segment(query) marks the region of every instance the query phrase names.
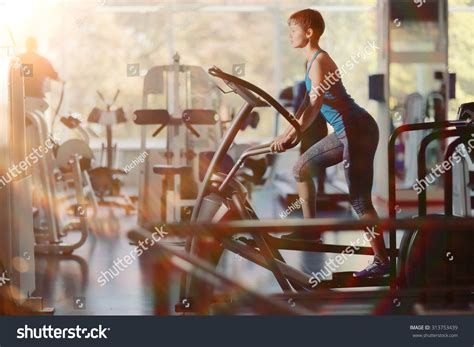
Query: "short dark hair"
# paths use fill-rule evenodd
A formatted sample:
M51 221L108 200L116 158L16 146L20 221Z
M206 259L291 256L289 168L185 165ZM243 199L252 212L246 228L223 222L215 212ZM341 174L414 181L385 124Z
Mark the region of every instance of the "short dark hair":
M294 13L290 16L288 20L288 24L295 23L300 25L304 29L302 30L307 30L311 28L315 33L318 40L324 32L325 28L325 23L323 18L320 12L316 10L310 9L305 9Z

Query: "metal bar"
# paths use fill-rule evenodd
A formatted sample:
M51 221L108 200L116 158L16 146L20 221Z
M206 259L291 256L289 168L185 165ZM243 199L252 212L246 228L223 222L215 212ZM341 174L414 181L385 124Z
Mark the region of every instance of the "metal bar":
M246 258L261 266L265 267L266 263L261 254L253 254L251 248L229 238L232 234L247 233L286 232L290 229L299 232L332 231L345 232L355 230L364 230L369 225L373 225L378 224L381 230L395 229L404 229L413 230L418 229L423 230L436 228L453 229L466 232L467 231L472 232L472 225L474 225L474 218L453 218L447 217L443 220L428 218L385 219L375 220L352 220L322 219L280 220L260 221L256 220L246 221L237 221L214 224L169 224L168 229L170 233L177 236L190 237L194 235L200 235L209 234L218 239L222 239L225 248L240 255L245 254ZM309 276L283 263L280 266L285 274L293 279L298 278L298 282L304 285L308 285L309 281ZM180 288L185 288L185 281ZM393 281L389 282L392 286ZM395 278L394 274L391 278Z
M223 243L226 249L241 256L246 259L269 270L271 270L268 265L267 261L260 252L248 246L233 240L229 239L224 239ZM311 277L305 273L294 268L281 261L276 259L275 261L278 265L282 272L285 276L290 278L295 281L299 284L304 287L309 287L309 281Z
M163 255L171 256L170 260L173 265L183 271L187 272L212 285L221 285L228 288L233 289L239 293L243 294L251 304L257 304L257 309L261 312L266 314L270 313L274 314L297 315L302 315L311 314L310 311L300 308L296 308L281 303L271 299L237 282L230 279L218 272L208 264L200 259L184 252L175 250L164 243L155 243L154 248ZM138 231L136 231L129 234L132 239L138 240L148 236ZM175 261L178 258L184 261Z
M216 225L199 225L195 226L191 225L173 225L175 231L181 228L192 228L187 232L193 234L193 227L198 227L201 232L208 230L208 232L214 233L208 229L213 228L224 234L242 233L242 229L249 231L250 229L257 230L272 228L272 224L278 228L284 227L287 231L288 224L299 227L306 228L305 231L314 231L315 226L330 227L334 229L344 228L340 231L350 230L354 228L360 229L360 225L365 225L359 220L344 221L341 223L333 223L332 226L328 223L314 223L314 219L312 225L304 222L308 220L296 220L291 223L284 221L252 221L254 225L249 225L248 221L243 221L233 222ZM380 225L385 228L390 227L396 227L409 228L437 226L444 224L454 227L458 227L458 230L472 231L472 223L474 218L467 218L458 223L460 218L448 218L444 221L434 223L427 218L417 220L409 219L394 220L392 219L379 220ZM229 238L224 238L223 243L225 248L242 256L263 267L268 268L268 264L266 260L259 251ZM284 274L288 277L299 281L307 287L310 279L309 275L303 273L283 263L280 266ZM316 295L329 288L338 287L339 279L335 278L327 283L321 283L316 289ZM377 281L371 284L363 283L359 283L361 287L387 285L394 282L387 278L384 283ZM299 297L300 293L284 293L283 296L289 295L294 301L293 297ZM352 295L357 296L357 294L346 292L340 295ZM467 287L463 287L461 293L465 295ZM458 290L455 288L449 288L449 293ZM142 238L147 236L142 234ZM195 257L195 258L202 262L203 261ZM398 295L397 291L397 297L404 294Z
M396 188L395 165L395 143L397 139L402 133L412 131L426 130L433 129L441 129L456 126L463 126L467 125L467 121L445 121L441 122L434 122L414 124L403 125L395 129L390 137L388 145L388 162L389 184L389 200L388 198L389 216L391 218L396 218Z
M311 252L334 253L341 253L349 247L345 245L327 244L319 242L314 242L307 240L284 240L280 238L269 236L267 239L268 244L272 247L279 249L285 250L304 251ZM365 255L374 255L372 247L358 247L357 249L353 249L354 254ZM397 255L398 255L398 250L396 251Z
M226 176L224 180L218 189L218 192L221 193L225 190L224 189L228 183L234 176L239 169L244 165L245 160L249 157L264 154L272 153L272 151L268 148L263 148L261 149L254 149L246 150L240 157L236 162L230 171Z
M264 238L264 234L255 233L251 235L254 238L255 242L266 262L271 272L272 272L283 291L291 291L292 289L288 282L286 278L283 274L274 256L272 251L266 242ZM248 214L238 195L234 194L232 197L234 204L241 214L242 215Z
M196 200L191 216L190 223L196 223L204 197L210 185L210 179L217 166L218 163L222 162L223 157L225 156L233 141L236 136L237 135L246 119L253 109L253 105L246 103L240 108L235 121L233 121L230 127L227 131L212 159L209 165L208 169L204 178L202 187ZM192 240L190 237L186 243L185 250L189 253L192 244ZM185 275L183 275L181 281L181 288L186 288L187 279Z
M210 163L207 171L203 181L203 186L196 200L195 206L192 213L191 219L191 223L195 223L206 191L209 186L211 177L216 168L218 163L220 163L230 147L234 138L240 130L242 125L247 117L251 112L254 106L246 102L239 111L237 115L237 119L233 122L222 140L221 144L215 153Z
M442 130L434 132L426 136L421 142L418 154L418 180L420 181L426 177L426 150L430 143L436 140L446 139L446 138L458 136L462 136L470 133L474 133L474 127L467 126L469 127L465 127L449 130ZM419 216L424 216L427 212L427 202L426 189L422 189L418 196L418 210Z
M153 269L154 277L153 285L154 295L154 311L155 315L166 316L171 314L170 307L171 307L170 292L171 271L170 270L172 264L167 257L157 257L156 262Z
M465 121L445 121L441 122L433 122L403 125L395 129L389 138L388 149L388 208L389 218L395 219L397 214L396 195L395 155L396 151L395 145L397 138L404 132L434 129L441 129L456 126L464 126L469 123ZM389 233L389 246L390 250L389 254L390 258L390 274L392 277L396 275L396 264L395 260L396 242L396 229L394 227L388 229Z
M329 231L346 232L358 230L365 230L367 226L378 225L382 230L397 229L415 230L420 229L434 228L455 229L460 231L471 232L474 224L474 217L459 218L447 217L443 219L423 218L383 219L351 220L341 220L330 218L314 219L316 218L301 219L234 221L215 224L205 223L183 224L170 224L166 227L174 234L180 236L193 236L196 232L210 234L218 238L241 233L253 233L257 232L266 233L270 232L275 233L287 233L289 229L300 232L309 233Z
M417 298L426 290L422 288L402 289L392 290L388 288L383 288L379 289L350 291L334 290L326 288L320 288L312 291L306 291L294 293L280 293L270 294L269 297L275 300L279 300L287 302L287 300L291 299L297 302L302 302L307 301L316 302L318 301L325 302L329 300L336 300L340 299L349 300L374 299L375 300L388 297L401 299L408 298ZM430 295L443 297L450 292L461 295L471 295L470 292L474 290L474 287L446 287L430 288ZM215 302L230 302L231 298L224 294L215 295ZM238 304L234 298L232 298L232 303Z
M241 241L252 247L257 247L258 243L255 241L259 238L261 238L260 243L264 242L264 246L260 244L259 249L263 250L262 246L270 251L270 255L266 258L276 260L282 263L287 264L284 258L281 254L278 247L275 247L275 244L270 247L270 241L278 239L271 236L267 233L261 235L259 234L252 234L253 240L250 242ZM279 281L280 285L281 285L283 290L287 290L291 291L292 289L296 290L300 290L305 288L299 283L291 279L287 279L291 287L287 287L285 281ZM252 215L252 218L242 218L245 219L253 219L258 220L258 218L255 218L255 213L250 205L250 202L246 201L245 200L245 204L240 203L240 210L244 210L244 214L249 216ZM281 271L277 268L279 274L281 275ZM253 213L249 213L249 209L251 209ZM278 263L274 263L274 265L278 266ZM277 275L274 271L275 277L277 277ZM253 241L253 245L249 244ZM245 205L248 204L248 206Z
M452 167L445 172L444 185L444 197L445 209L444 213L448 216L453 216L453 169ZM458 146L463 143L464 139L461 137L454 141L449 145L444 158L445 162L449 161L449 159L453 154Z
M114 165L113 160L113 155L112 130L112 126L107 124L106 129L106 137L107 149L106 147L107 162L106 164L107 168L112 169ZM107 107L109 112L110 107L109 105Z

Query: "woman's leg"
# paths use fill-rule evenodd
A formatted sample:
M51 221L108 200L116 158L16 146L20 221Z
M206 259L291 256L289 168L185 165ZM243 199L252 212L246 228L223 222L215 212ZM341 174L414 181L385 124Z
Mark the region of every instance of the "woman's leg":
M303 134L300 146L300 154L304 153L312 146L326 137L328 133L327 123L326 120L320 113L309 127ZM324 193L324 187L326 175L326 167L319 167L315 172L317 179L317 192ZM311 187L306 187L300 188L303 190L314 190L313 184ZM310 216L305 215L306 219ZM312 194L316 194L316 192L312 192ZM304 208L302 213L305 213ZM300 191L299 187L298 192Z
M378 219L378 215L373 205L371 194L373 183L374 159L379 137L377 125L371 116L367 115L354 120L340 139L345 145L343 157L346 162L345 169L346 178L349 188L350 201L354 209L361 220ZM389 261L384 242L383 233L376 225L368 225L365 231L366 237L369 241L374 251L374 263L370 265L364 270L353 274L357 277L365 277L385 274L388 269L388 265ZM360 134L360 129L363 129L367 136Z
M305 218L316 218L316 191L314 182L312 179L308 179L301 182L296 182L297 191L301 201L303 216Z
M341 162L343 154L343 145L334 133L332 133L316 143L303 153L293 168L293 172L296 183L299 196L301 200L303 213L304 218L314 218L316 214L316 190L313 178L315 174L323 169Z
M316 215L316 190L313 178L322 169L334 165L341 162L343 154L343 145L334 133L332 133L313 145L306 151L301 156L293 168L293 174L296 181L297 189L302 207L304 218L314 218ZM294 239L303 239L320 240L320 233L313 234L294 232L281 238Z
M367 239L370 239L370 244L374 252L375 258L376 260L381 262L384 264L388 264L389 262L388 254L386 250L383 235L383 231L377 225L373 226L368 226L368 230L363 231L367 234ZM359 216L361 220L371 220L378 219L378 216L374 209L374 212L367 212Z
M373 205L371 193L373 182L373 156L370 148L366 148L367 150L362 152L368 155L361 156L361 160L356 159L351 162L353 166L353 170L349 167L346 175L349 176L349 180L355 183L354 185L350 185L350 197L352 206L361 220L378 220L379 217ZM379 229L377 225L368 225L365 231L366 237L370 242L371 246L374 251L375 259L380 262L387 264L389 261L383 237L383 231ZM355 169L360 165L360 170Z

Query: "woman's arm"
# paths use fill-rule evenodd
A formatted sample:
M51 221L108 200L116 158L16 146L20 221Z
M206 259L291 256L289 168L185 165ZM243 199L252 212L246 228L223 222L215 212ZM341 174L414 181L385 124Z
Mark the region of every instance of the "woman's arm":
M319 55L311 67L309 74L312 82L312 86L311 90L308 94L307 100L299 109L296 116L297 120L300 125L301 133L303 133L313 122L319 113L323 102L324 94L321 93L321 88L320 87L326 72L327 68L323 68L321 60L323 55ZM275 139L272 143L270 147L272 151L283 152L288 148L288 144L292 142L296 137L296 130L292 126L288 126L283 135Z
M293 116L297 119L299 119L305 110L308 105L309 99L308 93L305 93L305 96L302 102L295 115ZM287 137L290 133L291 130L294 129L292 126L288 126L285 130L281 136L282 138Z
M304 99L303 100L300 105L300 106L297 111L295 115L296 118L299 119L307 106L308 106L309 98L308 93L305 93Z
M320 60L321 54L312 65L309 73L312 83L311 91L307 95L303 103L295 116L297 118L301 128L301 132L304 132L313 122L318 115L323 103L324 94L320 93L321 88L318 88L324 80L325 72ZM296 135L295 129L290 125L285 131L285 135L290 138Z

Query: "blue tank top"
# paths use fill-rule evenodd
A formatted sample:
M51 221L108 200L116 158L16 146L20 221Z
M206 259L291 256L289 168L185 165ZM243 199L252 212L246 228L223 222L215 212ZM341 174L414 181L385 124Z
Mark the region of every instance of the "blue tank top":
M340 78L339 80L335 74L331 80L325 79L317 88L316 93L324 93L323 104L320 111L326 120L335 130L336 134L340 134L345 130L344 121L348 117L355 117L362 114L367 113L367 111L355 103L354 99L348 94ZM305 77L306 88L308 92L312 89L312 84L309 76L309 72L313 63L316 58L323 50L317 50L309 64Z

